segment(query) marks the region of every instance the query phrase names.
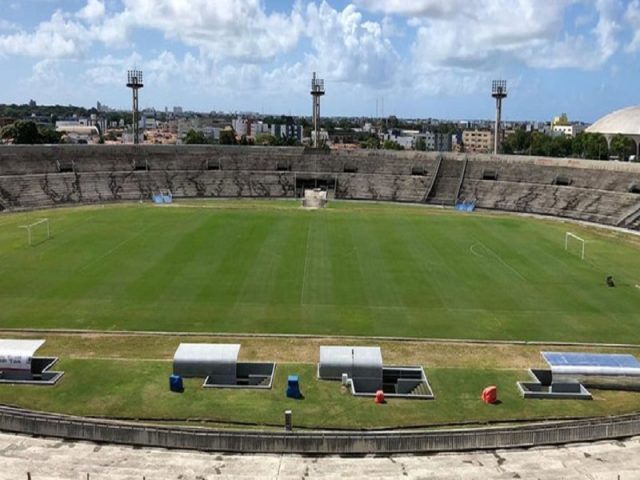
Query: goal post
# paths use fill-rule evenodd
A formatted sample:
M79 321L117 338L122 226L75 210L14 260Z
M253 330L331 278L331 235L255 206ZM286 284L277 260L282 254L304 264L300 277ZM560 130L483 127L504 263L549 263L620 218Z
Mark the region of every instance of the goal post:
M570 232L565 232L565 251L569 251L572 245L579 244L580 259L584 260L585 256L585 240L577 235Z
M18 228L25 229L27 232L27 238L29 246L48 240L51 236L49 218L44 218L27 225L22 225Z

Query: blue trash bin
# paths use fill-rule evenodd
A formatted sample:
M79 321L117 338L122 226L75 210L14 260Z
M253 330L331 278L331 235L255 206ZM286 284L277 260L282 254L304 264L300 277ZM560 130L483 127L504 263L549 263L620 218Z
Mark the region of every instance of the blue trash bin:
M175 392L182 393L184 390L182 377L178 375L172 374L170 377L169 381L170 391Z
M299 375L288 375L288 381L286 393L286 397L297 399L301 399L302 395L300 390L299 379Z

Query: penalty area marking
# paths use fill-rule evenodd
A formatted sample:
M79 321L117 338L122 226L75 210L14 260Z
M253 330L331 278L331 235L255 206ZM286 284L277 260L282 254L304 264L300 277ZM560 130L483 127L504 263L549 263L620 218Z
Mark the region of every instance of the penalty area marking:
M481 242L476 242L470 246L469 249L472 254L481 258L487 258L487 256L477 252L475 248L479 246L483 248L507 268L517 275L520 279L524 281L528 281L525 276L505 261L501 256L485 245Z

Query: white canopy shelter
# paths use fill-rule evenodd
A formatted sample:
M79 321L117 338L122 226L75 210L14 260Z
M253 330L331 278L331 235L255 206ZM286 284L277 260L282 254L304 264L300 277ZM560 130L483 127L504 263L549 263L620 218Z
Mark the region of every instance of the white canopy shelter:
M240 348L240 344L211 344L181 343L175 353L173 363L173 370L175 374L187 377L214 377L218 383L233 383L236 381L237 367L237 361Z
M11 339L0 339L0 371L31 371L31 363L36 351L45 343L45 340L33 340Z
M358 388L364 390L375 390L381 388L383 379L383 362L380 347L323 346L320 346L320 362L318 368L318 374L321 379L341 379L342 375L346 373L353 382L358 384Z

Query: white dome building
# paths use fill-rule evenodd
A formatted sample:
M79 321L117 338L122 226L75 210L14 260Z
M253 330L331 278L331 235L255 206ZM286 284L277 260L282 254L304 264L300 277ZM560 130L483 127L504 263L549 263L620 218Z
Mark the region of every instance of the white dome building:
M636 145L636 159L640 157L640 106L632 106L615 111L601 118L586 129L586 132L593 133L600 133L605 137L609 146L613 137L617 135L622 135L632 139Z

